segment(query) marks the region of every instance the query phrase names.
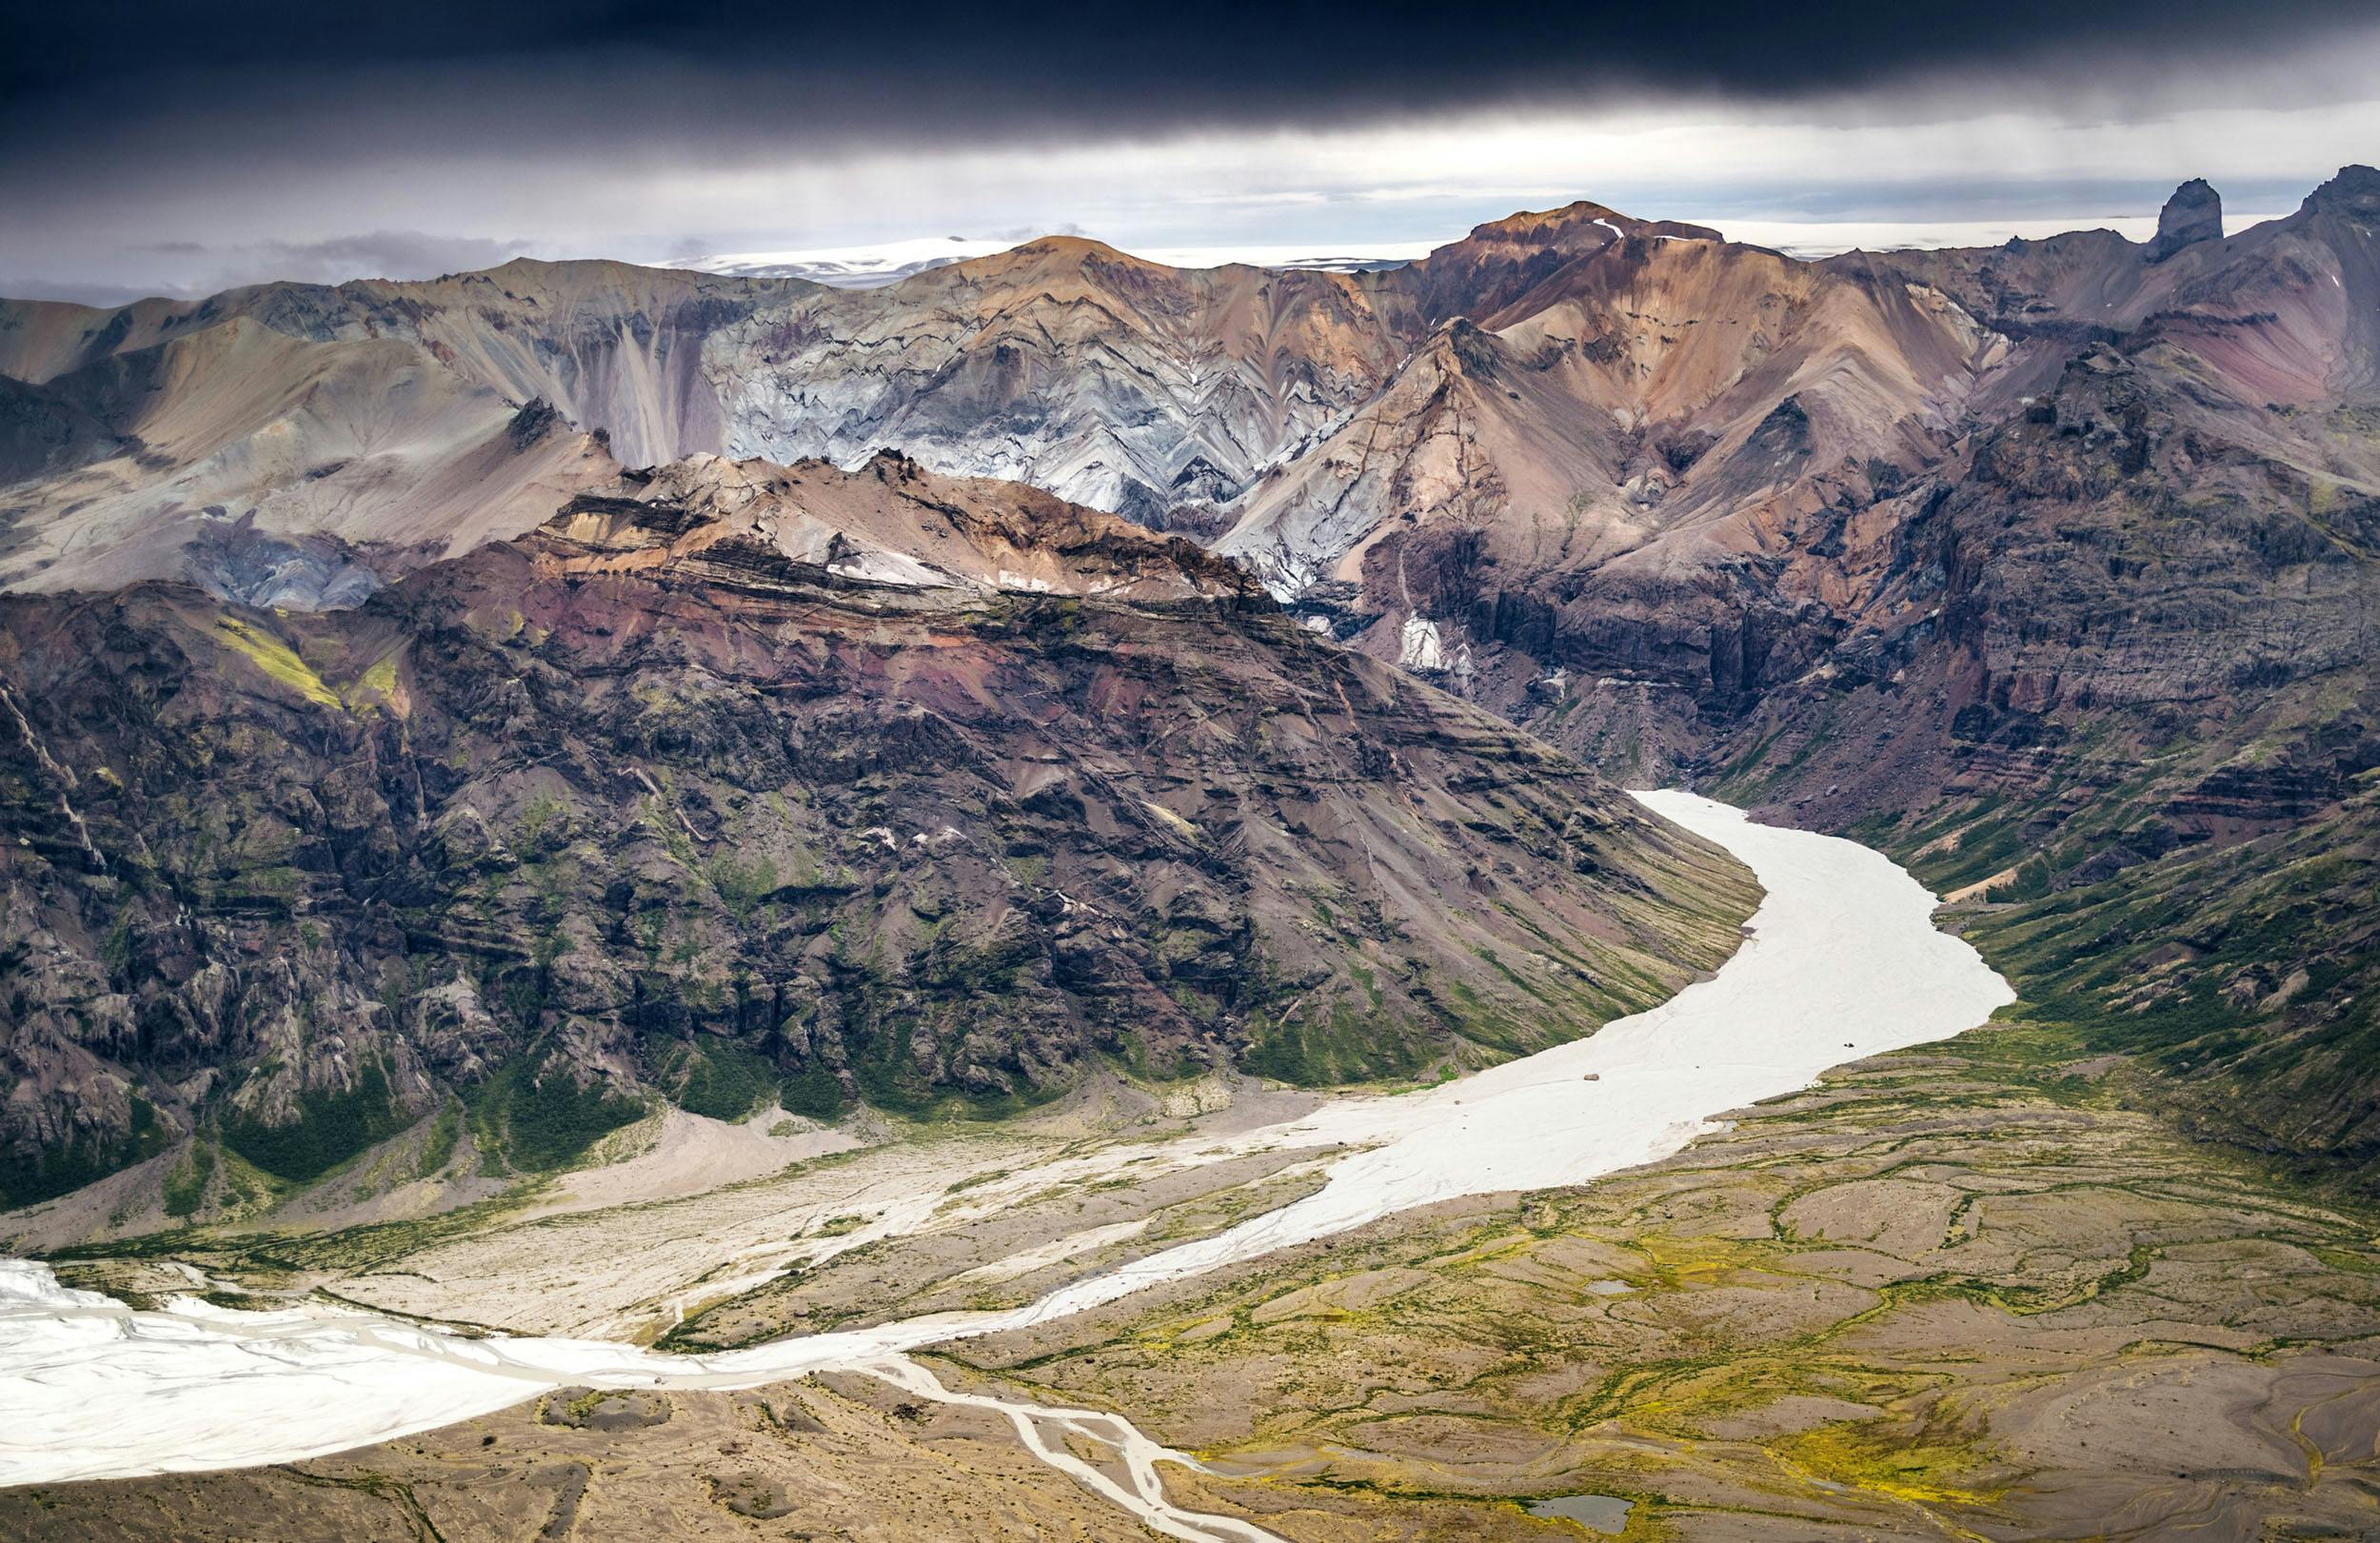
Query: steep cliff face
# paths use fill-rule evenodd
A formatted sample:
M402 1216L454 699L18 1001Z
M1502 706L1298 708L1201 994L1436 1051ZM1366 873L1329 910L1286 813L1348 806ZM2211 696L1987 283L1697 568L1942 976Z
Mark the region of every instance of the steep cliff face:
M1935 787L2008 785L2033 794L2074 777L2109 789L2150 769L2182 804L2209 778L2242 790L2260 778L2302 788L2275 794L2274 816L2291 819L2340 794L2370 754L2362 702L2373 687L2370 620L2380 587L2372 558L2380 528L2374 484L2340 478L2341 457L2314 453L2285 461L2262 454L2266 414L2244 415L2241 432L2225 434L2191 362L2155 345L2135 357L2102 345L2076 361L2023 418L1981 437L1954 464L1896 496L1871 546L1845 550L1872 584L1854 624L1812 678L1773 690L1736 732L1737 742L1782 735L1762 756L1777 787L1818 819L1849 819ZM1785 778L1774 751L1788 742L1796 764Z
M2370 215L2357 215L2352 171L2315 194L2297 216L2222 241L2194 241L2151 265L2138 250L2015 248L1974 271L2042 321L2021 349L2065 352L2055 373L2006 420L1978 429L1942 465L1848 523L1839 567L1858 598L1836 644L1810 670L1772 684L1700 763L1732 795L1891 846L1938 889L1979 906L1973 936L2023 990L2035 1021L2085 1048L2131 1058L2140 1095L2214 1137L2370 1178L2380 1158L2371 1112L2373 779L2380 768L2380 682L2371 619L2380 613L2380 468L2372 355L2360 317L2380 305ZM2132 324L2057 332L2075 296ZM1834 577L1802 555L1781 576L1806 584Z
M300 1180L464 1094L488 1163L555 1163L657 1095L731 1115L776 1095L793 1108L1013 1109L1068 1087L1103 1060L1154 1077L1231 1064L1302 1082L1400 1076L1516 1054L1653 1001L1729 953L1753 894L1731 861L1647 818L1576 765L1473 708L1313 637L1219 559L1032 490L944 480L883 457L861 471L697 463L579 500L533 535L426 569L352 610L284 617L155 584L99 598L13 598L0 613L0 958L7 965L7 1194L17 1200L91 1177L204 1126L267 1174Z

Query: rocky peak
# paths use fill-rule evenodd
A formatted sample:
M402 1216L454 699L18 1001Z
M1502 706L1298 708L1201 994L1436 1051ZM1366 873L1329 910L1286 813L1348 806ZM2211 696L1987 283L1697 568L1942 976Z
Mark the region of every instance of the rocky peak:
M2152 263L2163 262L2187 247L2210 240L2220 240L2224 233L2220 195L2205 179L2194 179L2181 184L2161 208L2157 231L2150 246L2147 260Z
M1040 237L1009 249L951 264L931 271L945 276L957 276L979 283L997 283L1028 275L1092 270L1129 270L1170 275L1175 271L1091 238L1062 235Z
M1520 212L1475 227L1466 238L1469 242L1517 247L1595 247L1613 240L1644 223L1596 203L1580 200L1556 209Z
M1520 212L1475 227L1463 240L1435 248L1425 259L1379 278L1381 290L1408 294L1418 305L1421 323L1431 327L1457 316L1485 319L1516 301L1551 274L1618 246L1629 235L1649 229L1647 224L1595 203L1580 201L1552 210Z
M2301 213L2328 212L2362 221L2380 219L2380 170L2370 166L2355 164L2342 168L2334 177L2315 188L2303 203Z
M506 431L515 448L526 448L536 444L552 432L568 426L565 417L543 397L534 397L523 406L510 420Z
M1649 221L1623 214L1597 203L1581 200L1552 210L1524 211L1475 227L1463 242L1433 253L1433 257L1463 248L1515 250L1547 249L1574 253L1593 251L1629 235L1653 235L1694 240L1720 240L1725 238L1716 229L1671 221Z

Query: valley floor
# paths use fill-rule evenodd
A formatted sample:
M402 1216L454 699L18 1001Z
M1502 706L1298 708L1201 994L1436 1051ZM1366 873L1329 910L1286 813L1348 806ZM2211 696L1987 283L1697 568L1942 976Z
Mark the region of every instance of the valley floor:
M752 1291L729 1292L670 1337L693 1349L937 1309L1006 1307L1166 1236L1186 1237L1203 1271L1149 1270L1131 1294L947 1346L926 1363L946 1389L1115 1412L1209 1465L1162 1471L1173 1506L1243 1516L1280 1538L1583 1535L1589 1529L1700 1536L2262 1535L2268 1519L2357 1532L2375 1524L2373 1442L2380 1416L2380 1263L2370 1225L2213 1157L2096 1097L2090 1067L2054 1065L2028 1030L2005 1028L1858 1063L1657 1164L1568 1191L1582 1177L1533 1148L1573 1147L1609 1169L1676 1149L1695 1121L1639 1150L1604 1128L1634 1065L1626 1024L1555 1052L1465 1084L1390 1100L1398 1118L1358 1127L1310 1116L1306 1145L1215 1136L1132 1174L1106 1142L1078 1154L1074 1213L983 1147L951 1143L974 1177L926 1186L923 1235L899 1238L883 1215L803 1219L815 1269ZM834 1371L746 1389L559 1390L440 1430L275 1468L0 1490L0 1526L14 1535L210 1537L304 1530L348 1536L795 1535L934 1537L1144 1536L1131 1516L1023 1450L1009 1417ZM338 1287L388 1307L418 1287L507 1323L637 1253L624 1225L667 1251L721 1217L661 1205L517 1226L498 1256L466 1235L359 1270ZM1897 994L1959 1021L1903 1014L1895 1030L1755 992L1729 1004L1755 1032L1679 1079L1708 1095L1694 1113L1804 1081L1832 1060L1942 1038L2005 996L1960 1004L1965 977L1914 975L1887 957L1813 983L1814 1001ZM1049 1449L1130 1483L1107 1444L1034 1420ZM1795 941L1768 912L1756 942L1685 1005ZM555 1280L503 1302L502 1282L539 1250ZM772 1212L764 1184L721 1192L755 1226ZM1839 935L1860 911L1837 880L1825 927ZM1499 1175L1526 1197L1465 1195ZM1460 1137L1455 1100L1470 1099L1481 1124ZM1321 1172L1329 1144L1371 1151ZM1732 1078L1755 1066L1769 1079L1737 1096ZM1558 1096L1533 1122L1496 1118ZM1262 1236L1260 1258L1222 1239Z
M968 1369L1042 1397L1108 1402L1232 1477L1178 1483L1178 1501L1243 1511L1292 1538L1578 1535L1529 1517L1526 1505L1579 1494L1630 1501L1631 1537L2364 1537L2380 1525L2380 1256L2371 1217L2344 1212L2097 1098L2092 1067L2043 1064L2028 1030L1996 1029L1849 1067L1666 1162L1577 1191L1445 1206L1213 1281L1021 1335L956 1347Z
M970 1342L926 1361L946 1386L1117 1410L1216 1471L1165 1470L1176 1505L1245 1516L1287 1539L1597 1536L1595 1530L1527 1510L1565 1494L1625 1500L1628 1537L2363 1536L2380 1523L2380 1257L2371 1218L2342 1213L2097 1098L2092 1072L2042 1063L2026 1030L1997 1029L1852 1066L1663 1162L1578 1191L1458 1200L1019 1334ZM0 1490L0 1532L60 1538L735 1536L1099 1538L1145 1537L1138 1523L1026 1454L1002 1417L924 1401L870 1377L834 1375L742 1392L561 1393L412 1437L276 1468Z

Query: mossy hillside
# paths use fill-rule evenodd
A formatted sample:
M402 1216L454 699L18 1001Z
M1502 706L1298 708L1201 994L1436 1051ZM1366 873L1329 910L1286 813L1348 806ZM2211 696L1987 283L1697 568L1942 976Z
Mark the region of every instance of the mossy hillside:
M1657 1536L1693 1520L1998 1534L2062 1533L2037 1508L2082 1482L2085 1509L2160 1493L2185 1505L2240 1492L2237 1469L2180 1472L2162 1424L2123 1425L2136 1388L2251 1367L2285 1380L2291 1356L2323 1355L2321 1325L2380 1320L2376 1215L2343 1207L2281 1173L2184 1141L2119 1103L2073 1043L2028 1023L1889 1058L1773 1104L1658 1168L1440 1219L1405 1217L1084 1321L956 1348L955 1358L1056 1402L1101 1401L1235 1471L1255 1465L1275 1505L1289 1495L1501 1506L1513 1495L1588 1492L1636 1499L1631 1535ZM2098 1334L2096 1326L2153 1319L2166 1327L2153 1338ZM2306 1504L2295 1478L2281 1476L2270 1504ZM2090 1426L2090 1451L2077 1451L2058 1410ZM1459 1466L1437 1457L1458 1437L1467 1455Z
M2104 882L1982 909L1965 923L1969 938L2016 984L2023 999L2013 1016L2070 1036L2082 1047L2132 1058L2116 1081L2148 1102L2164 1104L2199 1135L2323 1166L2360 1186L2380 1185L2380 1137L2365 1113L2372 1069L2380 1058L2380 920L2370 901L2380 869L2380 831L2367 803L2300 830L2198 856L2179 855Z
M1398 959L1367 940L1334 906L1318 898L1300 927L1339 950L1341 975L1321 984L1265 981L1264 1005L1250 1013L1240 1064L1247 1071L1302 1087L1394 1084L1437 1072L1475 1070L1589 1035L1615 1019L1648 1010L1674 995L1677 985L1659 961L1610 936L1556 932L1543 918L1516 905L1502 905L1500 920L1517 936L1515 945L1473 944L1465 958L1430 966L1417 957ZM1746 876L1742 884L1686 889L1673 901L1693 922L1696 946L1716 968L1740 939L1740 924L1756 903L1758 889ZM1383 979L1405 981L1424 1010L1397 1010L1382 988Z
M416 1163L415 1176L424 1178L433 1177L442 1173L453 1159L465 1125L466 1108L460 1099L449 1098L442 1102L429 1123Z
M466 1095L475 1144L482 1153L523 1174L547 1173L568 1167L605 1136L645 1117L648 1107L641 1100L617 1094L600 1078L582 1078L572 1067L555 1058L525 1058L513 1062Z
M646 1080L684 1110L717 1119L738 1122L778 1100L783 1078L775 1066L762 1056L730 1041L678 1042L648 1048Z
M2210 1072L2284 1081L2311 1061L2336 1067L2351 1083L2368 1025L2355 985L2369 976L2380 920L2366 903L2380 845L2372 776L2360 777L2343 801L2301 822L2229 842L2174 842L2170 824L2150 812L2171 773L2152 764L2070 813L2040 801L2015 804L2001 795L1953 802L1914 825L1876 817L1851 832L1885 844L1937 889L2013 872L1955 913L1957 924L2021 990L2018 1015L2097 1048L2140 1057L2139 1070L2172 1077ZM2130 858L2113 877L2089 882L2090 860L2114 846Z
M19 1147L0 1149L0 1205L23 1205L62 1195L166 1151L175 1137L154 1104L136 1092L129 1097L129 1126L122 1134L102 1128L78 1129L69 1136L30 1148Z
M310 1181L414 1122L416 1116L402 1105L393 1095L386 1066L373 1059L361 1067L354 1085L345 1089L305 1088L295 1096L296 1118L278 1122L247 1113L233 1114L222 1122L223 1144L273 1177L298 1182Z
M893 1009L855 1038L855 1055L848 1067L857 1086L862 1103L916 1121L942 1119L994 1120L1024 1114L1063 1095L1064 1085L1037 1085L1021 1092L995 1087L950 1088L938 1082L916 1056L916 1039L921 1031L933 1042L951 1043L964 1039L971 1015L962 1007L937 1012L929 1024L925 1014Z
M254 623L235 617L219 617L214 627L221 641L268 678L292 690L310 702L332 708L344 708L343 700L288 644Z
M812 1061L797 1072L782 1078L779 1083L779 1096L782 1107L790 1113L827 1124L841 1118L846 1109L842 1084L823 1064Z
M2124 1056L2110 1087L2184 1123L2193 1136L2267 1154L2365 1188L2380 1183L2380 1129L2370 1114L2380 1070L2380 911L2370 903L2380 855L2380 772L2337 775L2334 764L2355 765L2365 711L2353 681L2331 674L2290 682L2211 733L2190 731L2146 711L2066 712L2054 750L2024 769L1973 780L1906 811L1877 811L1848 825L1842 834L1884 849L1937 892L1963 896L1952 920L2013 984L2023 998L2013 1015L2082 1053ZM1779 798L1804 789L1808 779L1784 769L1773 732L1727 768L1736 793Z
M140 1087L182 1083L193 1054L254 1087L271 1044L270 1096L168 1112L286 1183L314 1182L451 1098L469 1101L476 1160L536 1173L579 1160L625 1112L542 1080L552 1056L619 1079L611 1095L742 1118L774 1094L792 1112L834 1119L857 1100L905 1118L991 1119L1037 1109L1109 1067L1158 1081L1240 1064L1300 1085L1403 1081L1535 1050L1645 1004L1724 959L1756 896L1739 866L1623 805L1570 762L1421 685L1317 643L1265 613L1160 612L1088 601L1053 619L1002 606L892 614L828 593L792 609L722 590L629 584L601 597L527 583L500 552L443 574L414 606L298 616L229 610L176 595L131 613L67 613L75 664L32 712L53 762L109 766L114 781L56 787L39 762L7 763L0 814L54 880L54 934L83 940L108 994L143 1002L141 1027L85 1043ZM55 970L21 1017L65 1024L94 982ZM50 1167L69 1182L134 1151L119 1143ZM171 1025L221 1020L243 1029L196 1050ZM112 866L93 881L68 804ZM221 962L239 1000L200 1001Z
M1240 1060L1245 1070L1298 1086L1326 1086L1412 1078L1444 1053L1433 1027L1339 1001L1320 1012L1301 1010L1278 1024L1259 1012L1249 1022L1250 1045Z
M163 1207L168 1217L185 1221L195 1216L203 1204L216 1167L215 1146L206 1141L193 1141L189 1149L165 1178L163 1188Z

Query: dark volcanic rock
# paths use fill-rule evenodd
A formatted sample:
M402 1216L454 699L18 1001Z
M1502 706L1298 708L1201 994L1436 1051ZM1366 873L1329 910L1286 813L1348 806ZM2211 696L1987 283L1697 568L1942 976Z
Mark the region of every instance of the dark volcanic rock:
M2380 218L2380 169L2367 165L2355 164L2342 168L2333 178L2318 187L2304 202L2303 212L2328 212L2366 221Z
M2179 186L2161 209L2157 230L2149 247L2147 258L2151 263L2163 262L2186 247L2204 241L2222 239L2224 233L2221 201L2218 192L2203 179L2193 179Z
M74 403L47 390L0 374L0 485L62 473L124 451L124 442L105 425Z
M1235 570L1190 546L1026 490L938 479L890 459L867 468L734 468L701 484L743 519L630 498L576 504L541 533L424 570L350 611L296 617L224 604L183 586L0 603L0 1063L13 1092L0 1119L7 1193L19 1199L97 1175L199 1125L269 1171L303 1179L465 1093L482 1133L518 1167L553 1166L656 1095L725 1118L766 1101L828 1114L853 1098L920 1112L955 1099L989 1115L1052 1096L1104 1060L1161 1077L1232 1062L1300 1082L1410 1074L1437 1059L1503 1057L1644 1005L1727 954L1749 897L1734 865L1650 820L1574 763L1503 724L1297 626ZM897 582L854 571L812 518L826 509L884 553L940 550L1145 595L996 592L963 582Z
M568 426L567 421L560 411L543 398L533 398L522 406L506 425L506 431L514 446L524 448L535 444L549 434Z

